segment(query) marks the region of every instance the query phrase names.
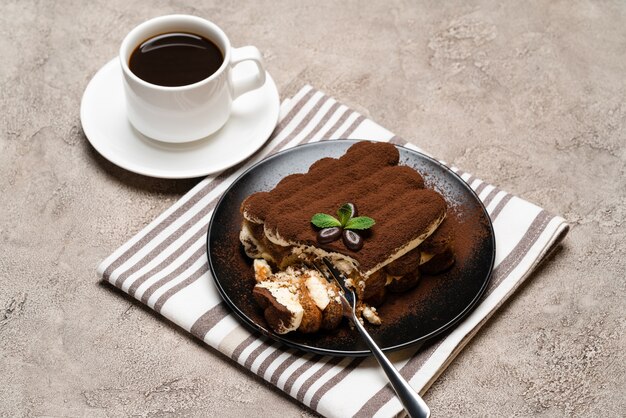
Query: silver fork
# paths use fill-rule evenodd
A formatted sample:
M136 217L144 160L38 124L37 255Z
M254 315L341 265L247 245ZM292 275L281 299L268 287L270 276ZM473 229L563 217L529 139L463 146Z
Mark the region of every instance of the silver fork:
M344 310L344 314L349 312L348 316L351 320L370 349L385 373L392 387L409 415L414 418L428 418L430 415L430 409L418 393L416 393L408 383L401 375L369 334L356 315L356 296L353 290L345 284L345 277L327 258L323 258L323 262L326 268L322 267L318 261L314 261L313 265L327 280L336 282L343 292L340 292L340 296Z

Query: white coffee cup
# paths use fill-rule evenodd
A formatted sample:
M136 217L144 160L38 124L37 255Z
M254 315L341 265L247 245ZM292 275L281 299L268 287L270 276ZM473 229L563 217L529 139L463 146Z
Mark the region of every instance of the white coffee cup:
M189 142L203 138L219 130L227 121L230 115L233 101L239 96L264 85L266 75L261 54L256 47L248 46L237 48L232 47L226 34L215 24L199 17L187 15L169 15L155 18L142 23L129 32L121 44L119 56L123 74L123 81L126 99L126 110L128 119L135 129L146 136L161 141L173 143ZM129 67L129 61L134 49L147 40L160 34L179 32L191 33L205 37L219 47L224 57L224 61L217 71L208 77L196 83L175 87L161 86L144 81L132 72ZM254 74L235 77L236 65L247 60L254 62L258 71Z

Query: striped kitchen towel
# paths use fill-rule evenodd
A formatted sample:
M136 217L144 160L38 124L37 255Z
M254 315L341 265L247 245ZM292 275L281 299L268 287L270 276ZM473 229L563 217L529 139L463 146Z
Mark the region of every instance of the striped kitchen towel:
M353 358L331 357L303 353L286 347L247 330L226 307L214 285L208 269L205 247L208 222L219 197L236 178L253 164L276 152L299 144L335 138L367 139L392 142L421 151L365 117L307 85L290 99L283 102L279 124L265 146L245 163L204 179L172 206L100 264L96 273L104 280L119 288L299 401L325 416L338 417L394 416L403 410L387 383L386 378L373 358ZM451 168L475 190L489 212L495 231L497 252L492 280L481 302L471 314L450 332L422 347L413 347L391 353L390 357L402 374L418 392L424 393L479 329L529 275L547 254L567 234L568 226L564 219L456 168Z

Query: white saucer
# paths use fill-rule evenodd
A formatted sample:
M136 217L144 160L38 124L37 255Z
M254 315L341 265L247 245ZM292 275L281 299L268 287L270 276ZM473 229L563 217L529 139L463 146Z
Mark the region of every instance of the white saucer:
M121 70L117 57L103 66L90 81L82 97L80 117L84 133L94 148L104 157L115 164L132 172L159 178L190 178L202 176L224 170L244 160L260 148L270 136L276 125L279 114L279 95L274 81L268 73L264 86L241 96L234 101L231 116L225 125L217 132L205 138L188 143L176 144L160 142L149 138L136 131L128 121L125 112L125 102ZM255 71L255 66L246 67L246 63L241 63L237 71Z

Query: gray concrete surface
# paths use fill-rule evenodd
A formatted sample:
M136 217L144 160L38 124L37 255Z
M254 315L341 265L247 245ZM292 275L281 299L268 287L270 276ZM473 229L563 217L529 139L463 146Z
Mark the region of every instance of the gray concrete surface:
M483 329L425 396L436 416L626 416L625 328L626 292L626 4L622 1L437 2L393 1L378 2L158 1L150 5L118 0L37 2L3 0L0 4L0 285L0 416L309 416L313 413L247 373L114 289L97 283L95 265L192 187L198 180L168 181L148 178L126 172L100 157L90 146L80 128L79 107L82 92L99 67L116 55L123 34L148 17L175 12L196 14L213 20L225 28L235 45L254 44L264 52L268 67L284 97L308 82L347 103L443 159L560 214L574 224L564 244Z

